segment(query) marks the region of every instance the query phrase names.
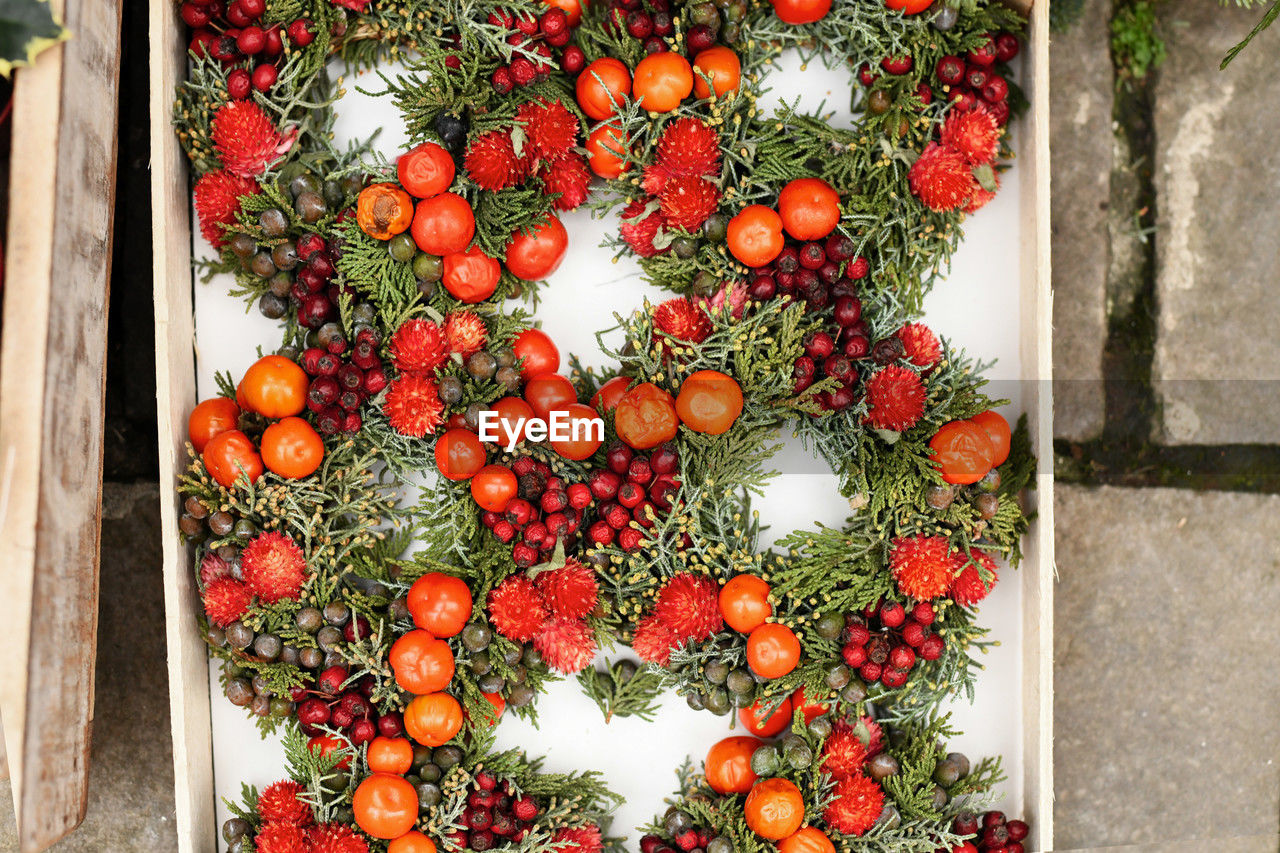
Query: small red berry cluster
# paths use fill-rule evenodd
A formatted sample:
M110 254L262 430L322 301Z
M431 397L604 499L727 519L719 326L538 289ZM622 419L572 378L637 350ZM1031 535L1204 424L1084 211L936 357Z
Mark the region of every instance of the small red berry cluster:
M586 64L586 57L581 48L571 44L573 29L568 14L562 9L553 6L536 17L530 13L517 13L504 9L495 10L488 17L488 24L506 29L509 33L506 40L508 44L526 52L513 54L507 64L501 65L492 73L491 83L495 91L505 95L517 87L524 88L549 77L556 63L569 74L578 74Z
M850 620L845 632L846 641L841 653L845 663L858 671L860 677L867 683L879 682L889 688L903 687L918 658L930 661L939 659L945 647L943 638L929 629L937 615L928 601L915 604L909 615L901 602L886 601L870 606L863 611L863 617Z
M748 285L748 294L753 300L766 301L780 294L800 300L809 312L816 313L830 308L835 325L830 330L811 333L805 342L805 353L796 359L793 368L794 390L798 395L826 376L835 378L842 384L837 390L823 392L818 399L824 409L839 410L853 404L858 376L854 361L866 356L871 348L868 325L862 320L862 303L858 295L858 281L868 276L869 264L865 258L854 255L855 247L851 238L834 232L823 242L788 242L775 260L765 267L755 269Z
M952 831L961 836L974 836L973 839L954 849L953 853L1024 853L1024 843L1029 831L1029 825L1020 819L1009 820L1002 811L987 811L980 816L969 812L959 814L953 822Z
M592 503L592 491L583 483L566 484L562 478L554 475L547 464L528 456L522 456L512 461L510 468L517 478L517 496L511 500L503 512L484 511L481 522L503 543L513 543L512 554L514 562L522 570L544 561L554 550L557 540L563 540L567 551L573 543L587 507Z
M972 108L980 101L985 103L1001 126L1007 123L1010 110L1007 99L1009 87L1006 77L996 71L996 65L1008 63L1017 56L1020 47L1017 37L1010 32L988 35L981 46L970 51L963 57L948 55L939 59L934 75L937 83L954 103L955 110L965 111Z
M604 25L606 32L616 37L624 33L641 42L646 54L665 52L670 49L664 39L674 35L675 25L669 0L609 0L607 16ZM691 43L688 49L691 55L696 53ZM714 43L714 35L710 41L703 49ZM705 41L705 34L700 33L698 38Z
M385 366L380 358L378 334L374 327L364 326L357 331L354 344L348 341L336 322L322 326L317 336L318 346L308 347L301 355L299 362L305 372L312 377L307 394L307 406L316 416L317 429L323 436L342 432L353 434L361 430L362 420L359 410L366 401L383 390L388 383Z
M370 698L376 684L370 675L344 687L349 677L348 668L335 664L322 672L312 688L295 688L293 699L298 703L296 713L303 732L309 737L324 735L323 726L344 732L354 746L358 747L372 740L377 736L398 737L404 732L401 713L394 711L379 715ZM354 637L355 619L348 624L348 634ZM363 628L367 634L368 626L366 621Z
M591 494L599 503L598 520L588 528L587 537L594 546L603 547L615 545L629 554L638 551L645 537L644 530L652 528L658 518L670 511L674 494L679 488L679 456L674 448L664 444L647 454L639 453L619 441L606 451L606 468L592 470L588 476L588 485Z
M676 825L677 831L669 841L665 840L660 836L651 834L643 836L640 841L641 853L690 853L695 850L706 851L711 842L718 836L708 828L684 827Z
M476 774L472 789L467 797L467 804L461 816L462 829L454 831L448 839L453 849L471 850L481 853L507 843L518 844L525 839L542 809L535 797L526 794L514 795L508 782L499 783L492 774L482 771Z
M237 100L247 98L253 89L264 93L272 88L278 79L278 65L284 52L284 38L297 47L307 47L315 38L315 24L308 18L299 18L289 23L282 34L279 22L265 27L258 24L266 10L266 0L233 0L228 4L221 0L184 0L180 13L185 23L194 31L189 47L198 56L210 56L227 67L244 63L245 67L236 67L229 71L227 81L230 98Z

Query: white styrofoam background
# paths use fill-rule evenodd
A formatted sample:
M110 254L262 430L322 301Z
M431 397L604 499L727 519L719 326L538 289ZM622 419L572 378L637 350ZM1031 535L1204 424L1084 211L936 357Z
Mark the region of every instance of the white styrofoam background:
M680 697L669 696L655 724L619 718L606 726L600 713L569 678L538 699L540 729L510 717L499 728L499 746L518 746L545 756L547 770L598 769L626 800L614 819L613 834L627 833L659 811L675 784L675 768L689 756L699 762L714 742L729 733L729 719L689 710ZM991 204L965 222L965 239L946 278L926 299L926 322L955 345L995 365L989 372L993 395L1014 400L1004 412L1012 423L1020 409L1017 378L1023 374L1019 350L1021 222L1017 164L1002 175L1002 190ZM643 282L633 260L612 261L612 253L598 246L603 236L617 227L613 217L599 222L580 210L562 216L570 235L570 253L544 290L537 317L564 353L577 352L587 364L602 364L594 332L614 325L614 313L629 313L646 297L653 303L670 295ZM1006 578L985 601L980 619L999 643L985 658L975 703L953 702L954 723L964 733L952 747L973 757L1002 754L1008 779L1001 787L1008 810L1021 812L1023 721L1021 697L1021 589ZM256 358L258 346L268 350L279 341L278 325L228 295L228 277L218 277L207 285L195 282L198 390L202 399L215 393L214 372L226 370L238 377ZM283 755L278 741L261 742L248 714L224 700L214 665L210 668L214 763L219 825L228 816L221 798L238 798L242 781L263 786L283 776ZM841 524L848 506L837 494L833 475L816 473L806 453L792 441L773 462L782 473L757 507L768 526L765 545L792 529ZM381 126L375 147L391 160L408 144L400 118L389 102L356 92L357 85L379 88L376 76L346 79L346 95L338 106L337 142L364 138ZM764 105L799 98L802 109L816 111L823 101L837 123L849 122L847 77L814 64L802 72L796 57L787 57L767 82L775 89L763 99ZM197 233L194 238L195 256L208 257L212 250Z

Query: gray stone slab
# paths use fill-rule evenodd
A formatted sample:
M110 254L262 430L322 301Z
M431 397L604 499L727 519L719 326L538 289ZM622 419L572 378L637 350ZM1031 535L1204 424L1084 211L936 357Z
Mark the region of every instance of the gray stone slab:
M1173 443L1280 443L1280 407L1276 403L1280 374L1280 339L1275 333L1280 314L1276 272L1280 265L1280 217L1275 216L1275 193L1280 181L1280 125L1272 106L1280 97L1280 75L1275 74L1280 30L1264 32L1225 72L1217 68L1228 49L1246 34L1262 14L1261 8L1243 11L1197 0L1172 0L1162 8L1162 25L1170 52L1157 83L1155 127L1158 149L1156 176L1158 200L1157 276L1160 311L1155 375L1164 408L1164 439Z
M158 489L155 483L131 485L104 483L97 663L88 809L83 824L51 849L54 853L169 853L177 849L174 809L172 757L168 705ZM17 850L9 782L0 782L0 850Z
M1277 850L1277 816L1280 811L1280 728L1277 724L1280 680L1274 661L1280 641L1280 496L1058 486L1056 504L1058 589L1055 598L1055 850L1085 850L1137 844L1139 850Z
M1112 153L1111 122L1113 87L1107 24L1111 4L1106 0L1087 0L1080 20L1066 32L1053 34L1050 47L1050 140L1053 164L1051 172L1051 212L1054 303L1053 307L1054 431L1056 437L1084 440L1101 433L1104 416L1104 397L1101 382L1102 354L1106 336L1106 281L1108 261L1107 209Z

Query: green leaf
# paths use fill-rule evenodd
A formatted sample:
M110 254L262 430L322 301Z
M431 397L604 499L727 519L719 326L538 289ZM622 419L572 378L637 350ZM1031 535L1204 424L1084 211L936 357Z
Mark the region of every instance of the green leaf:
M38 53L68 38L69 34L55 18L48 0L0 0L0 73L7 78L11 76L13 67L31 65Z

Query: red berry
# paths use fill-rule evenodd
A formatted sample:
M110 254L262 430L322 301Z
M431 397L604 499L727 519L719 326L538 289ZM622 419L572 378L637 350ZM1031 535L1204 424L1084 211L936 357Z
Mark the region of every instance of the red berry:
M935 68L935 75L942 85L953 86L959 84L963 79L965 71L964 61L959 57L952 55L942 57Z
M244 13L254 20L259 19L265 12L266 4L265 0L235 0L240 6Z
M618 504L612 503L601 507L600 512L600 517L611 527L615 530L621 530L627 527L631 519L631 515L626 508Z
M652 16L653 24L653 32L655 36L664 38L670 36L674 33L674 24L671 15L664 11L658 11Z
M881 682L887 687L892 688L897 688L903 686L906 682L908 677L906 672L900 669L890 666L885 666L882 671L880 678Z
M569 486L567 490L569 505L577 509L582 509L590 505L592 501L592 496L590 488L586 485L581 483L576 483Z
M643 457L635 457L629 464L626 476L630 482L643 485L648 483L652 479L653 473L649 461Z
M964 112L972 109L976 102L976 98L971 90L957 88L951 94L951 99L954 109L960 112Z
M982 66L991 66L996 60L996 47L994 39L989 35L983 44L967 53L967 59L972 63Z
M982 96L984 100L994 103L1004 101L1008 94L1008 84L1004 77L992 74L989 78L985 86L982 87Z
M330 707L323 699L313 697L306 700L297 706L297 718L301 724L311 726L322 726L330 720Z
M827 260L824 245L816 242L810 242L803 245L800 250L798 256L798 260L801 267L808 270L816 270L822 266Z
M692 850L698 846L698 835L695 830L691 829L676 836L675 840L680 849L687 852Z
M620 531L618 535L618 543L620 548L627 553L632 553L640 548L644 535L641 531L635 528L629 527Z
M369 368L365 371L363 391L366 395L372 396L382 391L388 383L383 365L379 364Z
M622 482L621 476L613 471L599 469L591 472L588 482L591 494L598 500L602 501L611 500L615 497Z
M662 839L655 835L646 835L641 838L640 843L641 853L655 853L656 849L664 845Z
M539 810L536 801L531 797L527 796L523 796L516 799L512 804L512 810L515 817L522 822L528 822L532 821L537 817Z
M704 50L708 49L716 44L716 36L709 26L698 24L691 28L686 35L689 55L694 56Z
M264 63L258 65L254 70L252 76L252 82L255 89L262 92L266 92L276 83L278 76L278 72L274 65Z
M606 547L611 545L616 535L613 528L606 521L597 521L588 529L588 536L593 543L600 547Z
M862 679L868 683L877 681L881 678L882 670L881 665L872 661L868 661L859 666L859 674Z
M1020 44L1016 36L1011 33L1005 32L1001 32L995 38L995 48L997 61L1001 63L1008 63L1017 56L1020 50Z
M893 648L889 656L889 661L892 666L898 669L906 671L911 669L914 665L916 661L916 655L909 646L901 645Z
M254 25L243 27L236 39L237 48L244 54L252 56L264 50L266 45L266 35L261 27Z
M625 475L628 471L633 454L632 450L626 445L619 442L612 445L606 453L606 462L610 470L619 475Z
M530 85L533 81L537 72L531 60L523 56L516 56L512 61L509 67L512 80L517 85L522 87Z
M192 29L198 29L209 25L212 18L210 11L205 5L196 3L191 0L187 0L181 6L181 16L185 24Z
M378 731L381 736L391 738L398 737L403 731L402 715L398 712L390 712L379 716L377 723Z
M335 665L323 671L317 680L317 689L320 693L334 695L338 693L349 674L346 668L340 665Z
M927 635L927 629L917 621L910 621L905 626L902 633L904 642L914 648L918 648L923 642Z
M582 49L575 45L566 47L561 57L560 63L563 70L570 75L576 75L580 73L585 66L586 62L585 54Z
M213 55L213 49L219 38L217 35L207 30L199 30L193 36L189 44L189 50L194 53L198 57L204 57Z
M981 91L988 81L990 76L988 70L979 66L972 66L966 71L965 82L972 90Z
M249 25L255 20L245 12L243 4L238 0L236 0L228 6L226 13L226 18L234 27L241 28Z
M524 542L519 542L513 546L512 555L515 563L520 569L528 568L538 563L539 549Z
M531 14L523 14L517 16L514 23L518 31L527 36L531 36L537 33L539 28L539 20Z
M935 634L925 639L920 646L919 651L920 657L925 660L930 661L937 660L941 655L945 646L943 639L939 636Z
M310 19L304 18L294 20L288 25L286 33L291 42L300 47L306 47L314 41L315 35L313 28L314 25Z
M999 126L1003 126L1007 123L1010 113L1010 107L1007 99L988 104L988 108L994 115Z
M859 622L855 622L847 628L847 638L848 643L858 646L865 646L870 639L870 632L866 625Z
M654 33L654 19L642 10L636 10L627 15L626 26L628 34L634 38L644 40Z
M241 100L248 97L252 88L252 78L248 71L241 69L234 69L228 75L227 79L228 93L231 98L235 100Z
M807 336L804 341L804 345L807 356L815 361L826 359L834 352L835 342L831 335L822 331L816 331Z
M498 94L502 95L510 93L513 90L515 83L512 73L507 67L499 67L492 73L491 80L491 85Z
M265 30L265 35L266 41L264 52L270 57L278 57L283 51L283 42L279 25L275 24Z
M859 69L858 73L858 77L861 84L866 87L870 87L875 83L879 76L872 71L869 65L864 63Z
M354 722L351 729L350 738L354 746L360 746L373 740L377 733L377 727L373 721L366 719L359 719Z
M618 491L617 498L618 502L627 509L633 509L639 505L645 498L645 491L640 485L634 482L628 482L620 486Z
M885 602L880 609L880 617L883 624L890 628L896 628L902 625L906 618L906 613L904 608L899 602Z
M934 96L932 88L926 83L923 82L917 85L916 92L917 97L920 99L922 106L928 106L932 101Z
M882 59L880 65L888 73L894 75L902 75L907 73L913 68L913 60L911 56L906 55L898 57L886 57Z
M544 36L554 37L565 32L569 29L569 23L568 16L565 11L559 8L553 7L542 14L539 23L539 27Z
M911 616L915 621L925 626L931 625L937 616L932 606L929 602L919 602L912 609Z
M674 474L678 467L679 458L677 452L668 445L664 444L655 449L651 454L649 460L649 465L652 471L658 475Z
M823 361L823 371L826 376L834 378L843 383L853 382L856 378L856 373L850 360L842 355L832 355Z
M848 327L857 324L861 318L862 312L862 303L857 297L849 296L841 296L836 299L834 310L834 320L842 327Z
M847 644L842 651L842 656L846 664L852 667L860 667L867 662L867 653L865 648L859 645Z

